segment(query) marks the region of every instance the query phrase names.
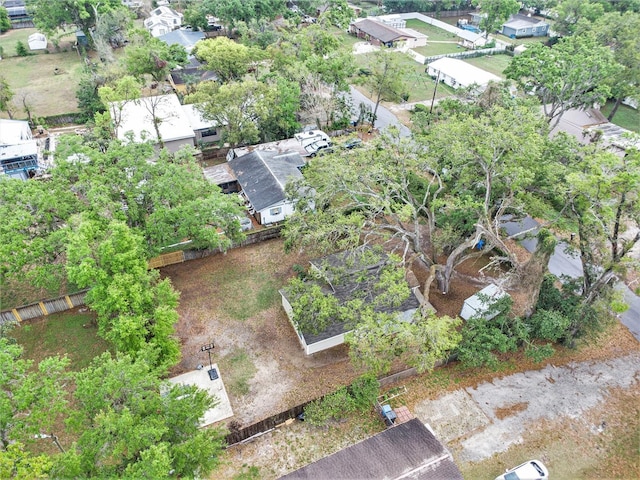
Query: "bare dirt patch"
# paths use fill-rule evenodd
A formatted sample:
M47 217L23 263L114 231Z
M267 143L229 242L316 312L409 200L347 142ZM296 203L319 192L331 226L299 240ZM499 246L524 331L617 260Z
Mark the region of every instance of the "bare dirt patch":
M231 250L227 253L162 268L162 275L170 277L175 288L181 292L177 330L182 346L182 359L171 373L175 375L188 371L208 362L208 357L199 350L202 345L214 342L212 361L220 363L221 375L224 382L246 384L248 392L241 388L228 393L235 415L232 419L244 426L320 396L352 381L358 374L350 364L346 347L340 347L308 357L304 355L295 332L282 308L278 291L294 273L291 267L295 264L306 265L308 258L297 254L284 254L282 240L272 240L258 244ZM225 370L225 366L240 347L246 353L245 368ZM252 363L256 371L250 375L246 371L254 372L247 364ZM238 370L243 379L235 378Z
M497 408L495 412L496 417L501 420L514 415L525 410L527 408L528 402L520 402L504 407Z

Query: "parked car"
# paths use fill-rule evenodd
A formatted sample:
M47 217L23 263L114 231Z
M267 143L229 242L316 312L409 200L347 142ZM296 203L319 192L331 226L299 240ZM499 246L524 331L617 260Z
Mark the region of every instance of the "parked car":
M531 460L512 469L508 470L503 474L495 478L495 480L548 480L549 476L547 468L538 460Z

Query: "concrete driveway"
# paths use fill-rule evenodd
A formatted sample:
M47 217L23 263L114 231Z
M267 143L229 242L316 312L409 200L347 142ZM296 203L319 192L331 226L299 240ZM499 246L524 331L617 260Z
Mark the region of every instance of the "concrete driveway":
M474 388L461 389L434 400L425 401L417 405L414 412L417 417L430 425L439 439L448 444L455 444L455 450L458 454L457 461L476 462L490 457L495 453L506 451L512 444L522 443L522 435L541 421L566 417L570 419L578 418L587 410L595 406L605 399L612 388L628 388L639 381L640 375L640 352L606 361L574 363L561 367L550 365L541 370L523 372L485 382Z

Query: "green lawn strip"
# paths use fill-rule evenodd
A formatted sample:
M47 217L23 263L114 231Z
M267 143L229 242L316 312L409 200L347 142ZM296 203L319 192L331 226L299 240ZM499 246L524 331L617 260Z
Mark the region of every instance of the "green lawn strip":
M62 355L68 355L71 361L70 369L77 371L89 365L92 359L109 349L107 342L97 335L97 327L93 321L95 315L89 312L85 313L73 313L54 314L41 318L24 321L10 333L24 349L24 358L28 358L38 362L47 356Z
M236 347L233 351L223 357L218 364L224 376L225 385L231 395L238 396L243 396L250 392L249 381L254 377L257 370L252 360L244 349Z
M406 28L413 29L428 36L428 41L453 41L459 38L455 34L434 26L428 24L417 19L408 19L406 22Z
M57 53L32 55L25 57L15 57L7 58L1 61L3 71L12 73L5 78L15 93L14 103L21 108L21 102L17 101L25 94L33 116L47 116L66 113L77 112L77 100L75 96L82 68L82 62L77 53L69 51ZM26 118L26 114L19 109L15 117L20 118ZM6 118L4 111L2 116Z
M506 78L503 72L507 67L511 61L512 57L508 55L489 55L478 57L462 59L463 61L496 75L504 79Z
M632 108L626 105L620 105L613 118L612 123L628 130L640 133L640 111ZM610 114L615 102L609 101L600 109L601 113L606 117Z
M456 43L430 43L428 42L427 46L411 48L416 52L427 57L432 56L450 53L456 53L466 50Z

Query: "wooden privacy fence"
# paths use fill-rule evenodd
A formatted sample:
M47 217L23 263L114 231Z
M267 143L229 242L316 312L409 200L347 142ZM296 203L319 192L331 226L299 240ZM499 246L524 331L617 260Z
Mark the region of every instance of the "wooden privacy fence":
M57 298L45 300L28 305L0 312L0 323L11 322L21 322L25 320L31 319L67 310L84 305L84 300L88 290L84 290L76 293L62 296Z
M241 429L233 431L226 436L226 442L228 446L240 443L246 440L272 430L287 423L288 420L294 419L304 411L304 408L312 401L309 401L260 421Z
M0 323L11 322L19 322L68 310L85 304L84 300L88 289L76 293L42 301L8 310L0 311ZM181 250L164 254L149 260L148 264L150 269L159 268L166 266L221 253L221 248L211 250ZM282 225L274 226L248 233L244 241L232 248L249 245L280 237Z

